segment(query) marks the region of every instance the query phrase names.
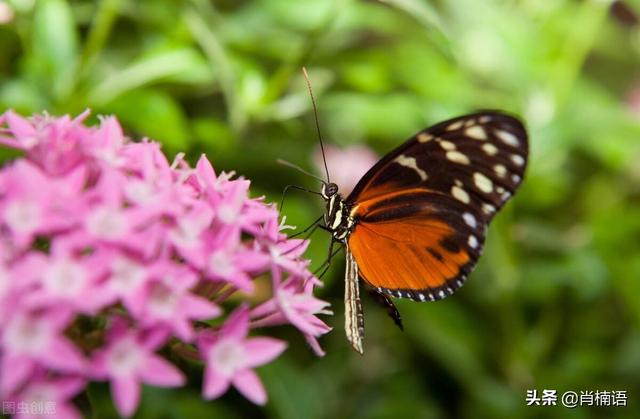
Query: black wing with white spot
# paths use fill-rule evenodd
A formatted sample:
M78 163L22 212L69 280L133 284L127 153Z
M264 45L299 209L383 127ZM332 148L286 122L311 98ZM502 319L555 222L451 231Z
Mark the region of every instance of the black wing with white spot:
M374 196L403 189L422 188L449 194L485 214L489 219L507 201L521 183L528 159L528 138L523 124L515 117L496 111L486 111L460 117L442 122L416 134L400 146L388 154L366 173L346 200L349 203L362 202Z

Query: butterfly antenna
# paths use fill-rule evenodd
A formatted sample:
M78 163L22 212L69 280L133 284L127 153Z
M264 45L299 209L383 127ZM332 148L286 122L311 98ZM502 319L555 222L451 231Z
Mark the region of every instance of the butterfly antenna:
M281 164L299 171L320 181L324 184L325 183L324 179L321 178L305 170L299 166L295 164L285 160L277 158L277 163Z
M325 152L321 135L320 127L318 119L318 115L316 103L313 93L310 80L307 71L305 67L302 67L302 71L308 88L311 99L314 112L315 122L323 160L324 165L327 178L327 183L330 183L330 178L326 160Z

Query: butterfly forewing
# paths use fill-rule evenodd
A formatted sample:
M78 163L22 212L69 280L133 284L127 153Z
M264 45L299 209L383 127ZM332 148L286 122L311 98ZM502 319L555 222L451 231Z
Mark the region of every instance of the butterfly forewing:
M359 266L362 278L380 291L396 297L410 298L421 301L443 298L456 290L474 267L482 248L487 225L495 214L513 194L521 182L527 161L528 143L525 129L517 119L501 112L482 112L445 121L417 134L384 158L363 177L346 201L355 220L355 228L350 234L348 244Z

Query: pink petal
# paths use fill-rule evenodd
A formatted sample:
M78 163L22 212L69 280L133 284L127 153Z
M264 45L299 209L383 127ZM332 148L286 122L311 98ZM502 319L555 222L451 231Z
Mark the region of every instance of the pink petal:
M254 403L260 405L264 405L267 400L267 395L265 389L256 373L252 370L247 370L237 373L232 380L233 384L238 390L241 393L248 399Z
M33 374L36 368L36 364L25 357L4 355L0 359L0 370L3 374L0 374L0 396L11 393L17 389L17 387L23 384L29 376Z
M304 334L304 336L307 342L312 349L315 354L319 357L323 357L325 355L325 351L322 349L317 339L313 336L308 334Z
M67 372L83 372L86 366L86 362L81 353L75 346L63 338L59 338L52 341L49 348L41 354L42 359L50 366Z
M287 347L287 343L277 339L265 337L260 337L247 340L244 344L247 358L247 366L251 368L257 366L265 364L278 357Z
M285 325L290 323L283 313L277 312L270 315L261 318L257 320L252 321L251 326L253 328L258 328L274 326Z
M218 337L217 333L210 329L202 329L198 334L197 338L197 342L198 346L203 353L208 352L212 345L217 341Z
M167 323L171 328L173 334L181 340L185 342L193 342L196 336L192 326L191 322L184 318L177 318L168 323Z
M157 327L152 329L146 330L142 338L142 346L149 350L152 351L165 344L170 337L171 333L169 329L161 327Z
M243 270L251 272L260 272L266 269L270 262L271 258L270 256L264 253L256 251L249 251L240 253L240 262L239 264Z
M7 147L18 149L24 149L24 146L18 141L14 138L12 137L8 137L0 135L0 144L1 144Z
M303 296L300 294L295 294L296 299L292 298L291 305L298 310L302 312L311 313L318 313L331 305L327 302L310 296Z
M230 282L237 287L246 293L251 294L254 292L255 286L250 277L246 274L242 272L239 272L226 279Z
M28 140L35 140L36 131L32 124L26 119L11 111L6 113L6 118L7 124L15 137L19 140L25 140L24 136ZM30 146L22 141L21 142L21 146Z
M183 374L171 364L158 356L153 355L146 360L144 368L139 373L141 379L147 384L163 387L174 387L183 385L185 381Z
M274 298L272 298L257 306L252 309L250 317L253 319L258 319L272 314L279 309L278 301Z
M229 387L230 383L228 378L220 374L213 368L209 366L206 369L204 377L203 390L203 397L208 400L214 399L219 397L227 391Z
M216 175L214 170L211 164L204 154L203 154L198 161L196 165L196 172L201 180L204 184L209 186L213 184L216 179Z
M236 309L229 317L221 329L220 333L223 335L241 340L247 336L249 329L249 310L247 305L243 304Z
M78 411L76 410L74 406L66 403L64 404L60 404L56 403L55 412L56 417L67 419L77 419L75 418L81 419L82 417ZM38 415L43 416L45 415Z
M207 300L201 297L197 297L189 295L186 295L182 303L186 308L189 318L199 320L205 320L215 318L222 314L222 310Z
M108 320L108 328L106 336L108 341L114 341L118 340L122 338L128 334L128 322L123 316L119 315L112 315Z
M84 379L77 377L65 377L56 381L56 388L59 397L67 399L73 397L78 393L85 387L86 383Z
M111 392L117 409L120 414L125 417L131 416L135 411L138 405L140 397L140 385L134 376L129 377L113 379L111 383Z
M285 255L290 258L296 257L304 253L309 245L311 241L300 239L290 239L280 246L280 251L282 255Z
M122 146L123 140L123 134L122 129L117 119L113 117L108 117L103 120L101 126L94 132L95 140L99 141L100 145L105 146L114 150ZM76 120L82 115L81 114Z
M76 126L81 124L83 123L85 119L89 117L92 111L88 108L81 113L72 120L71 123ZM106 118L109 119L116 119L113 117L109 117L111 118Z
M318 329L309 321L308 317L313 317L304 314L291 311L285 311L285 315L288 319L291 324L292 324L301 331L306 334L315 335L319 335L327 332L323 332L323 329Z

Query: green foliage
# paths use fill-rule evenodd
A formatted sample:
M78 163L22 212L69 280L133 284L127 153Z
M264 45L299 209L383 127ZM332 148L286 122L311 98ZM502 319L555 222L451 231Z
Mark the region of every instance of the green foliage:
M407 331L401 334L375 305L366 303L367 338L364 358L352 352L343 338L341 261L328 272L323 297L335 302L334 332L323 341L328 356L315 360L299 337L291 333L292 348L283 358L259 371L271 393L267 409L259 410L233 392L212 403L200 400L197 379L188 390L169 392L146 388L140 413L141 417L242 417L313 418L462 417L485 418L542 417L637 417L640 388L640 102L638 74L640 33L638 25L625 24L610 11L608 1L467 0L305 1L105 0L8 0L15 13L13 21L0 27L0 111L72 113L91 108L94 115L116 113L132 137L148 136L162 142L169 156L183 150L192 162L205 151L219 170L233 170L254 180L253 190L276 202L288 182L316 187L314 181L275 163L279 157L310 167L316 142L310 102L299 68L308 67L319 104L319 116L326 142L342 145L367 143L382 154L428 124L478 108L500 108L524 115L531 135L531 163L522 190L493 223L482 262L465 287L454 296L436 304L399 303ZM630 407L598 408L526 407L526 389L627 390ZM323 211L322 203L292 191L285 205L288 222L304 227ZM113 416L104 386L94 385L89 393L99 418ZM325 259L328 237L317 234L307 255L318 265ZM640 4L631 2L631 11L640 12ZM635 109L629 101L636 88Z

